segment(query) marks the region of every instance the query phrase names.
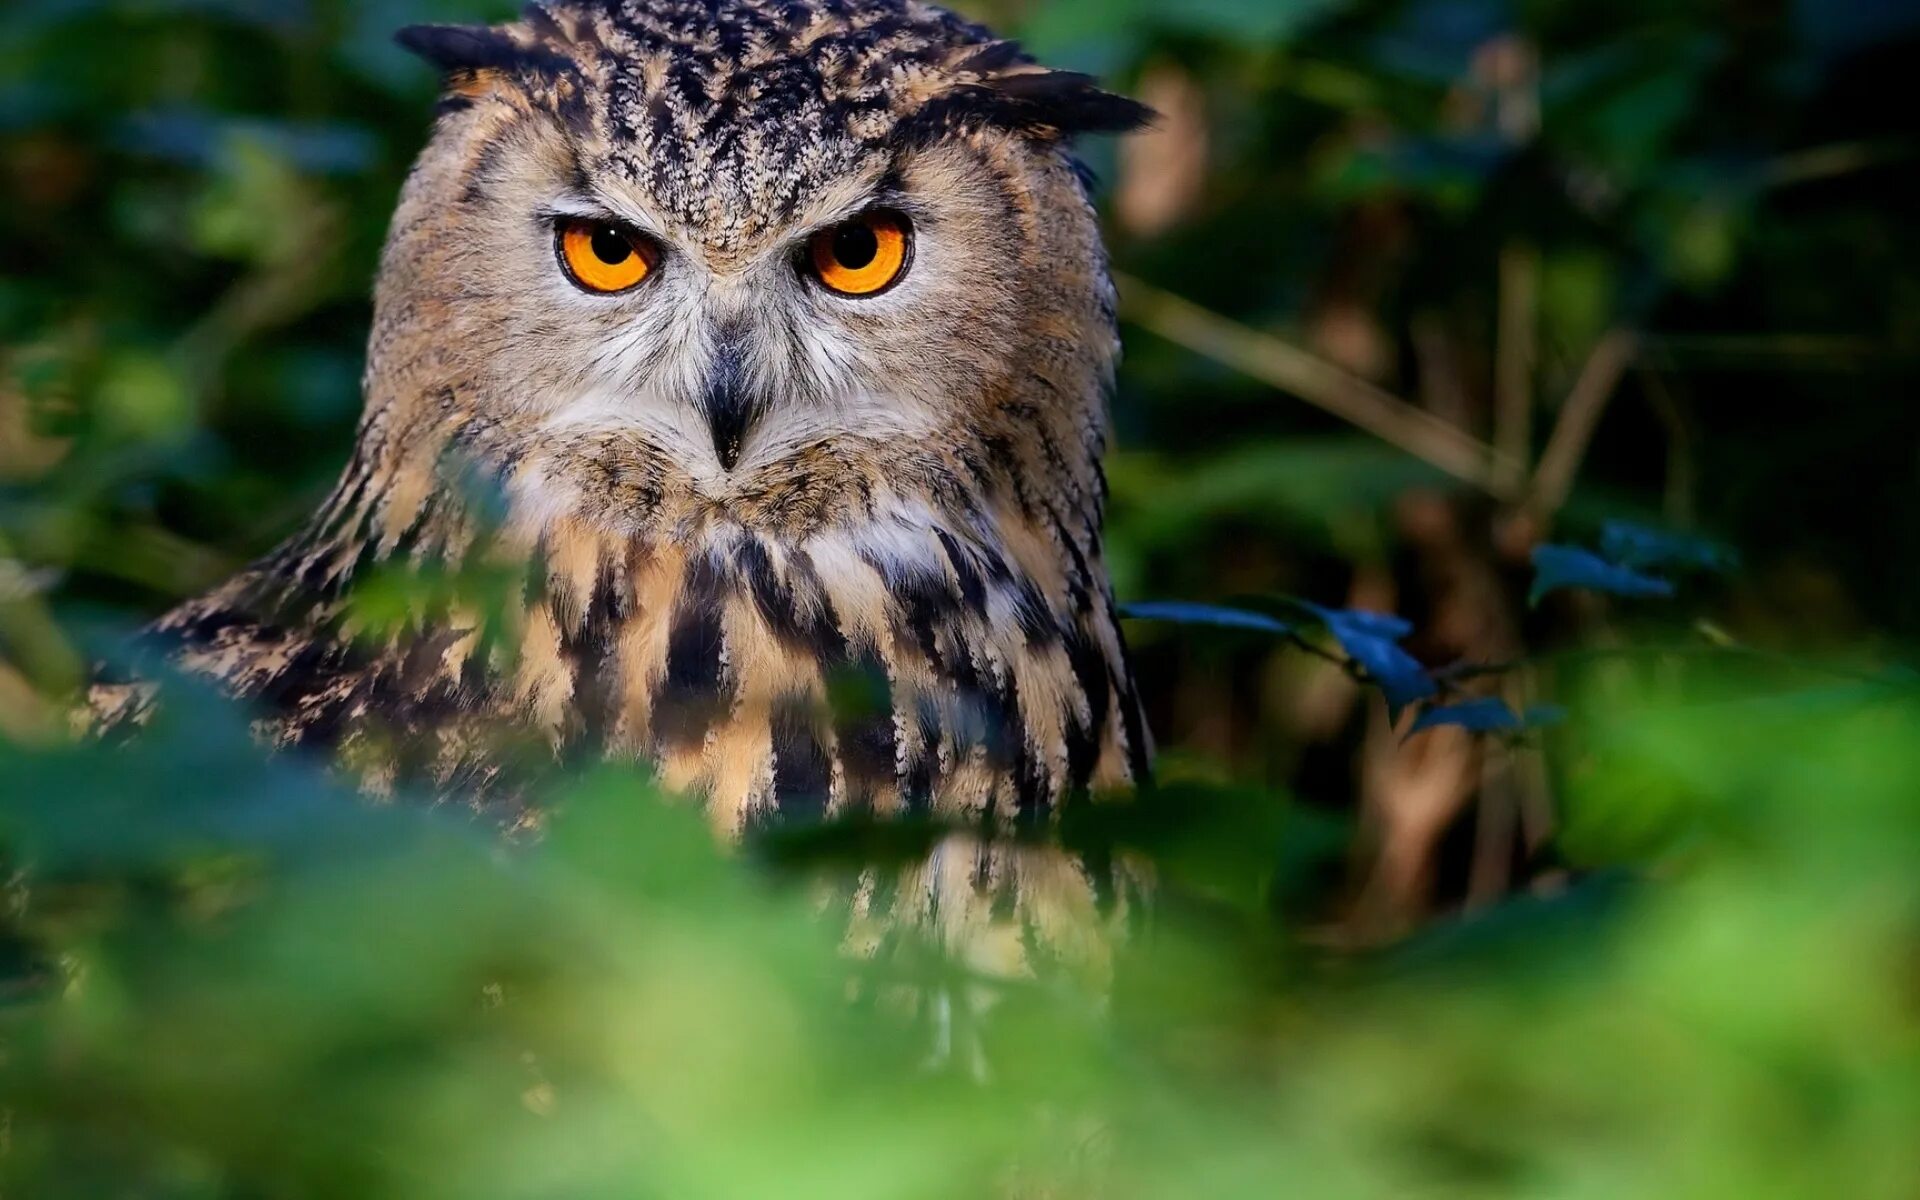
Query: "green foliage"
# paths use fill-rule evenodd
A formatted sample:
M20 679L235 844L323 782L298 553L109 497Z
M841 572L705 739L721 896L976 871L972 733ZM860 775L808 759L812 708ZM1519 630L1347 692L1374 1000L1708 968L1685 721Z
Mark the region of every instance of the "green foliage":
M1828 1196L1908 1196L1920 1180L1908 1133L1920 1115L1920 1045L1908 981L1920 896L1910 865L1920 846L1920 695L1911 689L1837 703L1673 705L1651 690L1638 705L1581 711L1562 747L1575 763L1567 839L1588 868L1580 880L1370 955L1332 954L1299 943L1282 902L1340 846L1264 796L1187 789L1075 818L1075 838L1113 838L1160 865L1164 896L1153 930L1126 947L1109 1015L1096 992L969 980L937 957L848 960L806 881L835 868L817 859L771 879L718 851L698 816L624 771L597 771L558 788L546 837L505 851L457 815L402 805L369 809L295 759L262 759L227 706L210 700L173 711L153 737L118 751L8 752L0 764L14 788L0 834L37 868L27 890L0 1083L12 1122L0 1178L21 1195L685 1196L982 1196L1011 1185L1062 1195ZM926 1062L933 1036L915 1003L943 990L998 999L980 1027L990 1079Z

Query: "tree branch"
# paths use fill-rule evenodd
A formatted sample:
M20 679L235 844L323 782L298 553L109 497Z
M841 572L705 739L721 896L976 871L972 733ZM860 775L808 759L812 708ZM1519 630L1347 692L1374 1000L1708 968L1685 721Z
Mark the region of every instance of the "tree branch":
M1541 519L1555 514L1566 501L1604 409L1614 393L1621 377L1639 353L1639 337L1632 330L1616 329L1604 335L1587 360L1563 406L1527 493L1526 507Z
M1128 319L1166 339L1294 395L1502 500L1517 499L1517 490L1508 481L1519 477L1518 467L1492 447L1451 424L1302 349L1269 334L1248 327L1135 278L1121 276L1122 312Z

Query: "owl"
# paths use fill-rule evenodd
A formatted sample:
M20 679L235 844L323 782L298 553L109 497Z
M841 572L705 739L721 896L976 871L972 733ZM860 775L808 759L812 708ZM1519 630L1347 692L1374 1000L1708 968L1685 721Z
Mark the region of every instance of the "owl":
M722 836L842 814L920 815L987 832L1042 828L1066 804L1142 780L1150 751L1102 553L1104 412L1118 353L1114 294L1074 135L1134 129L1149 113L1078 74L1047 69L979 26L916 0L553 0L500 27L410 27L398 39L444 72L445 90L431 138L404 187L381 261L356 445L337 485L300 532L240 575L157 621L150 641L174 666L254 703L265 740L329 754L374 792L418 784L446 797L512 805L515 747L547 762L609 759L649 763L668 787L697 798ZM982 927L1010 908L1024 915L1008 946L1061 943L1114 897L1087 865L1013 839L954 835L873 915ZM446 579L474 566L512 581L493 602L458 586L416 589L399 621L369 616L368 583L400 574ZM97 707L123 710L142 689L102 687Z

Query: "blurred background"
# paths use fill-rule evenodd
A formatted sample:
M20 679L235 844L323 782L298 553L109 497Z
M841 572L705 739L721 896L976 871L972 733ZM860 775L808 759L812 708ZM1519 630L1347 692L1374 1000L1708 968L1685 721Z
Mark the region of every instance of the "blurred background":
M1919 1196L1920 723L1911 653L1920 620L1920 162L1910 115L1920 4L1898 0L1002 0L958 7L1159 109L1154 132L1082 147L1099 178L1129 349L1116 401L1109 547L1122 602L1195 601L1271 613L1284 597L1405 617L1404 647L1454 696L1565 716L1540 731L1408 730L1356 673L1295 643L1186 609L1130 628L1161 758L1162 794L1107 836L1154 862L1167 885L1167 933L1124 960L1113 1010L1041 988L1003 1001L988 1086L926 1070L886 1004L846 1007L842 964L804 901L712 849L638 781L599 775L568 786L552 841L511 860L438 815L362 808L333 780L250 749L243 714L206 699L121 756L66 744L64 710L90 665L135 627L286 537L329 487L351 444L374 261L400 181L429 128L436 80L389 42L401 24L511 16L474 0L8 0L0 18L0 852L14 865L0 1029L0 1196L1564 1195ZM1635 542L1613 565L1685 567L1673 598L1633 597L1630 583L1535 596L1537 547Z

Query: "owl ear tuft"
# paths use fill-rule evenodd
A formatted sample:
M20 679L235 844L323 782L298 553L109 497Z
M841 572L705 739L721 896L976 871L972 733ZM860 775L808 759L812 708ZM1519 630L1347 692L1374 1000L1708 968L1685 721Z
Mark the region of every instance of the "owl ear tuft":
M513 66L520 49L503 31L484 26L424 25L403 27L394 36L395 43L445 72L508 69Z
M997 41L976 48L949 67L953 83L948 90L929 101L896 132L896 139L912 142L938 136L942 130L972 125L997 127L1040 139L1059 140L1082 134L1131 132L1150 124L1156 115L1147 105L1100 89L1094 77L1076 72L1050 69L1037 64L1013 41Z
M510 30L485 26L415 25L400 29L395 35L396 43L440 69L451 92L469 98L483 91L492 78L529 73L556 74L570 65L565 58L544 45L529 45L513 37Z
M998 74L985 83L995 122L1036 132L1055 130L1064 135L1134 132L1151 124L1156 115L1150 107L1132 99L1102 90L1093 77L1076 72L1053 70L1030 70Z

